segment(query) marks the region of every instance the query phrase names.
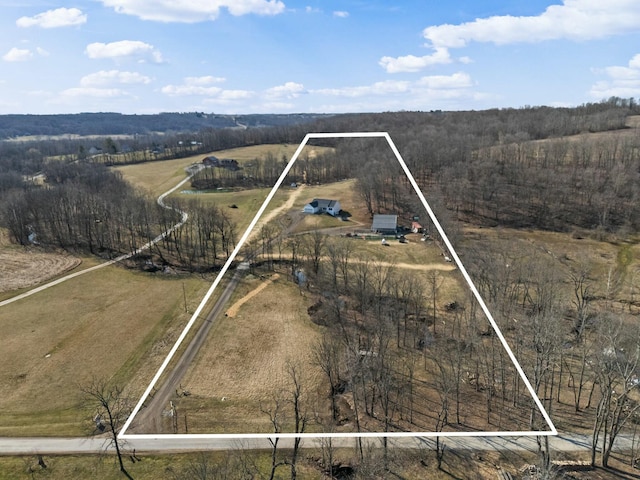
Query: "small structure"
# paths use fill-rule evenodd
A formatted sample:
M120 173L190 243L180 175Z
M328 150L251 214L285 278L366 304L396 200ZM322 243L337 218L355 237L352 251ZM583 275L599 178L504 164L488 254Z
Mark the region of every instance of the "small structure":
M208 156L202 159L202 161L203 165L208 166L216 167L220 165L220 161L217 157L213 156Z
M306 204L303 209L304 213L309 213L313 214L322 213L327 213L335 217L341 212L341 206L339 200L323 199L313 199L310 203Z
M214 156L208 156L202 159L203 165L210 167L224 168L230 170L234 171L239 170L239 166L237 161L233 159L219 159Z
M397 221L398 215L374 214L373 218L373 222L371 227L371 231L385 235L395 235L397 232Z
M421 224L416 221L413 221L411 225L411 229L412 233L423 233L423 228Z

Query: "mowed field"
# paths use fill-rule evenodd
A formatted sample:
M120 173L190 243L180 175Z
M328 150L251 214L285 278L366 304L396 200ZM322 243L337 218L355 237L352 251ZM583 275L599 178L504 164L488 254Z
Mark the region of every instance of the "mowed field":
M0 400L0 435L70 435L87 433L92 412L86 411L80 389L94 378L109 379L126 386L133 399L137 399L149 382L213 280L196 276L174 276L136 272L113 266L86 274L24 299L0 308L0 334L4 345L0 352L0 387L5 392ZM12 260L3 264L0 300L9 298L49 279L99 264L97 260L10 246L4 231L0 241L0 254ZM202 156L159 162L116 168L137 188L154 195L162 194L186 176L185 167L200 161ZM222 194L230 202L237 203L238 209L227 209L231 216L236 216L240 227L245 229L270 189ZM252 159L269 151L276 155L292 154L296 146L276 146L248 147L243 158ZM269 207L274 208L286 200L288 193L276 197ZM216 153L222 157L241 156L240 150L229 153ZM215 197L216 203L227 204L215 194L202 197Z
M179 159L151 162L115 167L115 169L123 174L124 178L138 188L152 195L157 196L168 190L185 177L186 173L185 169L194 164L200 164L207 154L200 154ZM231 158L237 160L240 165L258 158L264 158L270 154L279 159L283 158L290 159L299 145L287 144L266 144L211 152L207 155L214 155L219 158ZM306 147L305 151L312 157L314 153L322 151L324 147ZM191 185L185 184L185 190L189 189Z
M109 379L128 385L131 396L140 395L143 381L148 382L171 345L173 339L188 317L184 310L183 286L187 299L187 307L192 310L206 289L208 283L198 278L152 277L148 274L128 271L118 267L107 267L63 283L20 301L5 306L0 309L0 334L2 341L0 352L0 384L3 394L0 398L0 435L66 435L87 433L87 415L92 415L84 408L80 389L94 378ZM138 378L139 382L131 382L132 378Z

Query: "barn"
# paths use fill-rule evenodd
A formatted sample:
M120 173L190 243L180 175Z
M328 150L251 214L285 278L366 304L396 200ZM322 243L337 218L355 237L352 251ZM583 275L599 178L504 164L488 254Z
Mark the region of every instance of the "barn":
M397 223L398 215L382 214L374 214L371 229L371 231L385 235L395 235L397 232Z

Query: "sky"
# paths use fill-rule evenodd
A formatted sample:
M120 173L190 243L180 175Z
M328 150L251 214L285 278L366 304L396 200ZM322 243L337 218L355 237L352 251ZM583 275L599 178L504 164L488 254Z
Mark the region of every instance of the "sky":
M73 2L50 0L0 0L0 114L36 114L98 112L149 114L164 112L197 112L228 114L269 113L326 113L451 110L472 110L532 106L572 106L613 97L640 97L640 0L408 0L404 1L362 0L77 0Z

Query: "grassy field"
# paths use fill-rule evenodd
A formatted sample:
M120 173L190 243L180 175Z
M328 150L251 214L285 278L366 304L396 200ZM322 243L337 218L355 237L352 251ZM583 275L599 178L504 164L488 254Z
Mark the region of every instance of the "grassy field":
M234 315L220 318L212 330L206 348L201 351L184 380L185 387L191 392L191 396L179 399L178 408L189 415L190 431L203 433L226 432L269 431L268 417L260 412L259 403L288 388L287 365L289 361L304 365L307 376L319 375L318 371L306 368L310 364L311 346L322 330L311 322L306 312L310 302L291 282L278 278L241 306ZM230 306L265 282L260 277L249 276L244 281L230 302ZM310 385L318 384L318 379L310 379Z
M3 340L0 356L0 387L5 392L0 399L0 435L64 435L85 433L84 410L79 388L95 377L112 379L122 384L129 383L131 395L139 395L170 347L172 338L177 336L176 332L186 321L183 288L187 299L187 307L192 310L208 285L200 278L161 277L127 270L119 267L108 267L60 284L33 296L0 308L0 330Z
M174 160L168 160L142 163L138 164L114 167L117 171L121 172L125 179L138 188L152 195L157 196L168 190L186 176L185 168L193 164L199 164L207 154L201 154ZM231 158L236 160L241 164L259 158L263 158L270 153L279 159L284 156L288 161L292 156L299 145L276 145L261 145L211 152L210 155L214 155L219 158ZM325 147L306 147L311 152L321 151ZM185 189L190 189L189 185L185 185Z
M267 188L232 191L208 192L195 195L182 193L177 195L180 199L198 201L204 204L213 203L220 208L236 223L237 227L238 239L242 235L267 197L271 189ZM281 188L276 193L265 211L267 213L283 204L286 200L290 192L285 188ZM235 204L235 208L230 207Z

